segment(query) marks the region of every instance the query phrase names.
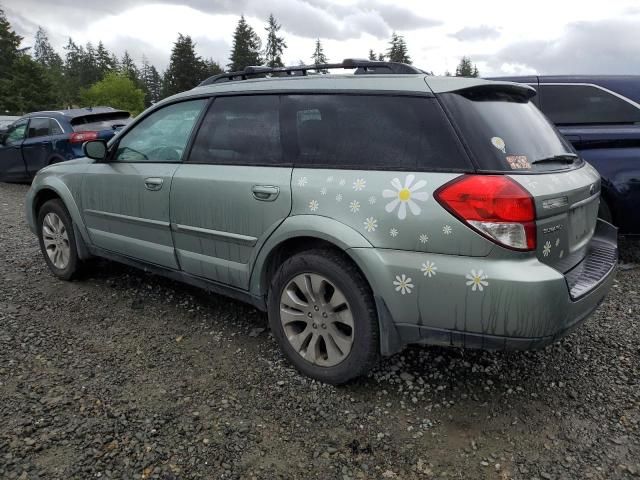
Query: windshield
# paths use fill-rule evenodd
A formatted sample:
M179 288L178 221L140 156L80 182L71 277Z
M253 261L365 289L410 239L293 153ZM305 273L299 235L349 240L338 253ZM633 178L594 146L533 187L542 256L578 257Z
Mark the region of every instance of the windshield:
M516 173L537 173L572 169L582 165L582 160L576 157L573 149L550 122L526 96L512 91L507 92L494 89L469 89L452 93L438 95L460 131L464 141L470 148L478 167L482 171L506 171Z

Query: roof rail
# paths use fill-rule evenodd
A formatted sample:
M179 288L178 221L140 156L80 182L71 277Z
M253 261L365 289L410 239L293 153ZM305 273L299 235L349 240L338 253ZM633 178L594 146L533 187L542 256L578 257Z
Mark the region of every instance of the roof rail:
M345 59L340 63L331 63L282 67L250 66L241 71L228 72L209 77L197 86L202 86L224 82L245 80L259 76L306 76L309 71L316 71L317 74L325 70L332 69L355 69L355 74L379 74L383 73L396 74L418 74L426 72L407 64L395 62L378 61L374 61L363 59Z

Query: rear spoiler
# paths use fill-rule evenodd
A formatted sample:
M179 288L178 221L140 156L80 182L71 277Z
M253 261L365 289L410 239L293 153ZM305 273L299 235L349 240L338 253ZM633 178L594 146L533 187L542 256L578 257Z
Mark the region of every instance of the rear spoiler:
M513 82L499 81L491 81L475 78L453 77L433 77L427 76L425 81L434 94L454 92L476 92L480 93L485 92L489 93L494 92L503 92L522 96L525 99L529 99L536 95L536 90L528 85Z

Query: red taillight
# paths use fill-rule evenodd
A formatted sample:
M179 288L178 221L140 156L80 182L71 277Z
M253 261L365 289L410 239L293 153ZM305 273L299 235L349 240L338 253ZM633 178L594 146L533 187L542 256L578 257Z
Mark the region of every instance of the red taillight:
M70 143L83 143L87 141L96 140L98 137L98 131L84 131L82 132L75 132L71 134L70 139Z
M485 236L498 243L507 247L520 250L534 250L536 246L535 205L531 195L520 185L508 177L495 175L464 175L441 187L434 193L434 197L442 206Z

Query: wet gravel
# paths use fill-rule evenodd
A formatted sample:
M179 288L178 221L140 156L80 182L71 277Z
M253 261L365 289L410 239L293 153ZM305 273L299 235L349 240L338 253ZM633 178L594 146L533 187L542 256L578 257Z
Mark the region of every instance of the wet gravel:
M23 217L24 185L0 185L0 479L78 479L101 478L173 479L192 478L249 479L300 478L341 479L414 478L583 479L640 478L640 244L623 241L623 262L614 290L594 316L579 331L541 352L499 353L414 347L383 361L369 377L339 388L319 384L298 375L280 356L263 314L240 303L106 261L94 261L82 279L67 284L51 277Z

